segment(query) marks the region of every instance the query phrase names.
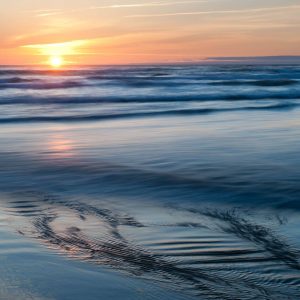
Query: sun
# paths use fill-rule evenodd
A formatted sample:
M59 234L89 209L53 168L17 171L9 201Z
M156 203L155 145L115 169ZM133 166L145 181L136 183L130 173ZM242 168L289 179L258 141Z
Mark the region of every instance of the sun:
M54 68L58 68L62 66L63 62L63 60L61 56L52 56L49 61L50 65Z

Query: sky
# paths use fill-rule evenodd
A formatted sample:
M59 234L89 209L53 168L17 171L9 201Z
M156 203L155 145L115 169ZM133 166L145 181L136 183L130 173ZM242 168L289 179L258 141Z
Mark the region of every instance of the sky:
M59 59L68 64L115 64L177 62L192 62L214 57L285 56L300 56L300 0L161 0L16 0L0 1L0 64L42 64Z

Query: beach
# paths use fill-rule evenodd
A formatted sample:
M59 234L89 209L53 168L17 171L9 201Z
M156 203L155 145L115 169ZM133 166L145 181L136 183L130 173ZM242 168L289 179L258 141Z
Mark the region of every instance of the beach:
M88 299L187 299L300 299L299 227L300 129L300 67L296 65L173 65L80 67L50 71L39 67L0 67L0 166L0 249L3 271L0 277L0 299Z

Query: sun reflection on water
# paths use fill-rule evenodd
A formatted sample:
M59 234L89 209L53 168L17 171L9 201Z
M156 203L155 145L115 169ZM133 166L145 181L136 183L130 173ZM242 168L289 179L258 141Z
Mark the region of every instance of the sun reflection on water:
M75 156L75 154L74 141L68 138L61 134L55 134L50 137L52 138L48 140L47 145L47 154L55 158L70 158Z

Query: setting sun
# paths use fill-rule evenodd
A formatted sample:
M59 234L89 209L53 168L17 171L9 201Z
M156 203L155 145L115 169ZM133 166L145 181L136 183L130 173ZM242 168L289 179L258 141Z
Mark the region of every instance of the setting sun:
M60 67L63 63L63 61L62 57L58 56L54 56L50 58L50 65L55 68L56 68Z
M27 53L35 53L36 56L40 56L46 59L46 63L54 68L58 68L73 61L72 58L82 54L83 50L82 47L87 45L88 43L87 41L78 40L72 41L59 43L41 44L25 45L21 47L30 51ZM45 64L45 60L41 60L41 63Z

